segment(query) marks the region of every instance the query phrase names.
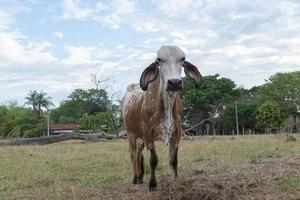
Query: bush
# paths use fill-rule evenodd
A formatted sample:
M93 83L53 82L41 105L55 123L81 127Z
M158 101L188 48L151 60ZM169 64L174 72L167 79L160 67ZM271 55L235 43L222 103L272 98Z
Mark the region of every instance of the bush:
M295 137L292 135L288 135L286 141L289 142L293 142L297 141L296 137Z
M41 129L37 128L33 128L33 129L23 131L23 137L29 138L32 137L39 137L43 136L43 131Z

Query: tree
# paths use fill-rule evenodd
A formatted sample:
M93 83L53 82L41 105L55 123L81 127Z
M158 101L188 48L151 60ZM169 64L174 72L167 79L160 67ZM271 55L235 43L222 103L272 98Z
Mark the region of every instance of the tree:
M41 92L37 94L37 98L36 96L38 110L40 115L42 114L42 108L46 108L44 109L49 110L50 107L54 106L54 105L51 101L52 98L51 97L47 97L47 93L42 91L39 91Z
M107 92L103 89L90 89L86 90L80 89L75 89L68 97L68 99L62 102L59 107L52 112L52 116L55 122L63 123L67 121L70 122L75 122L79 120L84 114L91 115L98 112L106 112L112 104L108 97Z
M242 99L237 102L238 112L239 126L239 130L242 130L242 132L249 130L254 129L255 125L255 115L257 107L257 103L255 100L249 99ZM225 132L230 133L231 133L231 131L236 129L236 118L235 103L233 102L227 106L222 117L223 123L224 121L224 126Z
M41 136L43 132L43 125L45 121L45 119L38 116L36 113L29 109L17 106L15 107L9 107L1 106L0 109L0 136L5 138L6 137L32 137Z
M69 96L68 98L73 101L79 103L80 109L80 110L89 114L91 114L97 112L102 112L107 110L107 107L110 103L107 93L104 89L90 89L86 90L80 89L75 89Z
M117 127L115 127L114 120L111 115L111 113L107 112L100 112L95 114L94 118L97 125L98 129L108 133L113 133L117 131Z
M35 111L37 111L37 104L38 106L37 100L38 92L35 90L29 92L27 97L24 98L28 101L24 103L26 104L24 105L30 105L32 106L32 110Z
M43 111L42 109L44 108L48 110L51 106L55 106L54 105L51 101L52 98L51 97L47 97L47 93L46 93L42 91L38 92L35 90L29 92L27 97L24 98L28 101L24 103L26 104L24 105L31 105L33 111L36 111L41 115Z
M273 101L277 102L280 106L285 119L290 116L294 118L294 131L298 130L297 129L296 124L297 117L300 117L300 71L285 73L278 73L270 77L264 85L260 89L260 94L263 101Z
M280 106L277 102L273 101L267 101L257 108L256 115L256 126L265 130L266 133L267 131L267 129L270 128L272 128L271 129L280 127L280 126L283 122L282 118L282 114Z
M231 102L238 94L235 83L230 79L218 76L220 75L218 74L211 76L204 76L202 86L199 88L195 87L195 85L191 79L187 77L184 78L184 89L182 93L183 104L186 109L184 110L188 110L187 114L192 123L196 123L202 120L207 118L211 118L213 122L214 126L216 126L218 134L222 131L222 127L223 125L220 119L227 104Z
M78 122L80 129L83 130L90 132L94 132L95 131L97 127L96 128L96 123L94 117L92 115L88 115L86 112L80 119Z

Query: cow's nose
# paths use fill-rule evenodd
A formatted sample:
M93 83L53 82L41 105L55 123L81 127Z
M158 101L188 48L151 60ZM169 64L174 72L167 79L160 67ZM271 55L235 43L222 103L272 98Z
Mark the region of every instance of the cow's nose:
M168 81L168 85L167 89L170 91L175 91L182 90L182 80L180 79L169 79Z

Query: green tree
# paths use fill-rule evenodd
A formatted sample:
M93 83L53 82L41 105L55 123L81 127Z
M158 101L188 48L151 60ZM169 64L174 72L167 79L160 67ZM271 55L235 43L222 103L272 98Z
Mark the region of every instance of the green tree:
M184 88L182 94L183 104L186 110L188 110L187 114L190 119L192 123L196 123L202 120L207 118L211 118L213 122L217 129L217 133L221 133L223 124L220 117L222 116L226 105L236 98L236 97L240 91L236 89L235 83L230 79L218 76L220 75L218 74L211 76L203 76L203 82L200 88L195 86L194 82L190 78L186 77L184 79Z
M8 118L8 114L9 110L4 106L0 106L0 138L2 138L6 137L7 133L12 129L12 125L9 120Z
M106 91L103 89L90 89L86 90L80 89L75 89L68 97L68 99L62 102L58 108L54 109L52 113L52 117L56 123L73 122L77 122L84 114L91 115L98 112L106 112L112 104L108 96Z
M254 100L245 99L237 101L238 112L239 126L240 133L241 132L254 129L255 125L255 117L257 106L257 102ZM222 118L224 123L225 132L230 134L232 130L236 130L236 116L235 103L233 102L227 106L224 112L224 114Z
M27 101L26 100L25 105L29 105L32 106L32 110L35 111L37 111L38 104L37 101L38 92L35 90L31 91L30 91L25 98Z
M94 132L97 128L97 125L95 119L92 115L88 115L86 112L80 119L78 122L78 124L81 130L90 132Z
M282 116L281 108L279 104L277 102L273 101L267 101L257 108L256 115L256 126L265 130L266 133L267 128L278 128L283 123Z
M115 127L113 119L110 113L108 112L98 112L100 113L96 113L94 117L96 123L99 130L101 130L105 132L112 133L116 131L116 127Z
M270 77L264 85L260 89L260 94L263 102L266 101L276 101L280 106L285 118L290 116L294 118L294 131L296 131L296 121L297 117L300 117L300 70L295 72L285 73L278 73Z
M54 107L54 105L51 101L52 98L50 97L48 97L46 92L40 91L37 95L36 100L37 98L37 105L39 113L42 114L43 108L47 110L51 109L50 108L50 107Z
M24 98L27 100L24 105L30 105L32 106L32 110L37 112L41 115L43 111L42 109L44 108L48 110L51 106L55 106L54 105L51 101L52 98L51 97L47 97L47 93L46 93L42 91L38 92L35 90L29 92L27 97Z
M43 124L45 123L45 119L40 117L37 113L29 109L21 107L9 107L1 106L0 109L0 133L1 137L34 137L41 136L43 133Z

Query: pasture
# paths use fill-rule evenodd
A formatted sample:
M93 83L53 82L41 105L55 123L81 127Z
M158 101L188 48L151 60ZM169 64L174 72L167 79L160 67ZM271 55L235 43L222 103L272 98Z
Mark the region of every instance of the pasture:
M208 200L225 199L300 199L300 136L296 135L297 141L287 141L286 135L258 135L256 136L233 136L200 137L190 141L181 141L179 153L179 178L174 182L168 162L168 147L160 142L156 143L159 160L157 171L158 191L153 193L148 192L147 188L149 177L149 152L144 151L146 166L146 175L144 179L144 184L137 186L132 185L132 169L128 149L128 141L122 140L92 142L70 141L41 146L37 145L25 146L0 146L0 199L162 199L204 199Z

